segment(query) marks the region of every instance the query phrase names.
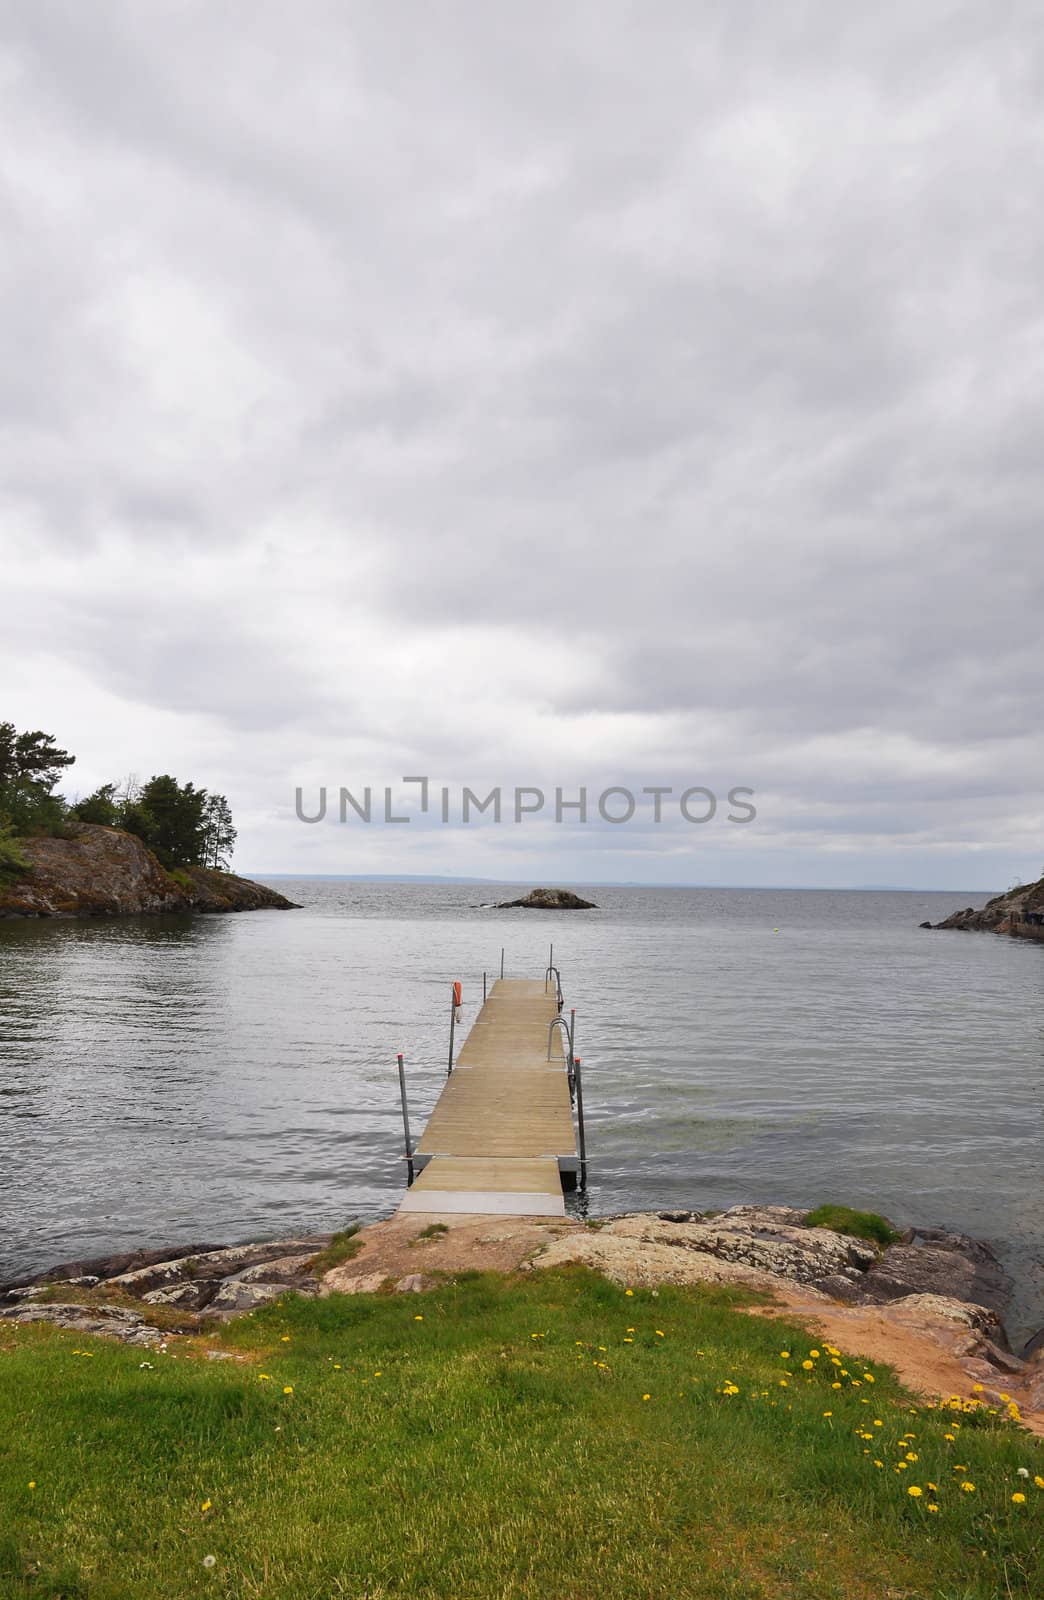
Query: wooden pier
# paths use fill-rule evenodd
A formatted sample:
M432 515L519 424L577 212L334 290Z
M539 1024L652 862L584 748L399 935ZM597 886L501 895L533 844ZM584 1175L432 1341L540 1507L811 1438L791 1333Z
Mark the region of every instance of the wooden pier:
M524 1215L565 1215L563 1187L574 1187L580 1164L562 1027L552 1029L549 1052L549 1030L559 1011L555 981L500 979L495 982L469 1033L411 1158L418 1172L399 1209L406 1212Z

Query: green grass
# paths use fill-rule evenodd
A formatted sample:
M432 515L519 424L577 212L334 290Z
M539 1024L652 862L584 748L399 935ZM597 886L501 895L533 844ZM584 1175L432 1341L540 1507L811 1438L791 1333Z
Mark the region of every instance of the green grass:
M448 1225L436 1222L428 1225L424 1228L409 1242L411 1245L442 1237L449 1232Z
M354 1222L345 1229L334 1234L329 1244L315 1256L309 1265L312 1272L319 1277L354 1258L362 1247L362 1241L356 1238L360 1228L359 1222Z
M898 1241L901 1236L886 1219L877 1213L858 1211L842 1205L824 1204L808 1214L805 1225L824 1228L886 1247Z
M12 832L0 822L0 889L20 880L31 870L31 863Z
M228 1326L209 1343L239 1359L206 1361L202 1341L153 1354L39 1327L0 1326L0 1593L4 1600L377 1600L409 1596L413 1600L850 1600L979 1600L1044 1594L1044 1489L1044 1449L1003 1419L916 1407L885 1371L838 1357L787 1325L741 1313L723 1290L623 1291L581 1268L511 1279L476 1274L419 1295L287 1299Z

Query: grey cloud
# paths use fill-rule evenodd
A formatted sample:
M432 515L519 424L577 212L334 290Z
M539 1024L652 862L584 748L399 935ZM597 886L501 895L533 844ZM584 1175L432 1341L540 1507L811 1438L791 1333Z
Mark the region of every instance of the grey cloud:
M1041 557L1040 288L1044 273L1040 99L1044 25L1031 4L781 8L770 4L536 7L275 5L41 3L0 7L4 19L0 407L5 542L16 551L19 606L7 647L43 636L54 659L115 696L286 744L271 768L242 757L245 788L263 810L283 772L351 757L481 769L492 754L524 769L552 742L604 727L597 768L631 770L634 719L646 728L651 781L674 770L689 725L702 758L741 782L760 764L801 832L868 834L896 797L882 831L906 838L918 791L937 808L940 841L987 795L998 837L1022 837L1023 798L1039 784ZM127 571L98 592L112 539L126 543ZM881 755L845 775L844 754L877 736ZM83 561L84 606L68 588L68 561Z

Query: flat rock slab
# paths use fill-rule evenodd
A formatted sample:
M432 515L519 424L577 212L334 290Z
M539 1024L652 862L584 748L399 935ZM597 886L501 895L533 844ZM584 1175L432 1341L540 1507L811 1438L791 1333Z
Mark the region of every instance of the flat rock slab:
M53 1303L0 1309L0 1318L18 1324L47 1323L79 1334L112 1337L129 1344L148 1346L164 1343L169 1335L145 1322L141 1314L125 1308Z

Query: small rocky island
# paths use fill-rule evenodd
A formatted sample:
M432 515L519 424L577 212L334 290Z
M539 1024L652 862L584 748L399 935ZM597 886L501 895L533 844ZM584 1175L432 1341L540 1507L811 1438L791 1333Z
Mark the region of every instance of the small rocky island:
M14 882L0 884L0 918L101 917L149 913L224 912L266 909L295 909L294 903L270 888L215 868L192 865L166 870L141 839L118 828L86 823L71 824L67 837L39 837L20 841L21 853L29 863L29 870Z
M570 891L559 889L536 888L523 897L512 901L498 903L497 909L509 909L518 908L548 910L574 910L597 909L595 903L587 901Z
M921 927L939 930L990 931L1015 937L1044 941L1044 877L1030 884L1017 886L991 899L980 909L969 907L957 911L935 925L929 922L921 923Z

